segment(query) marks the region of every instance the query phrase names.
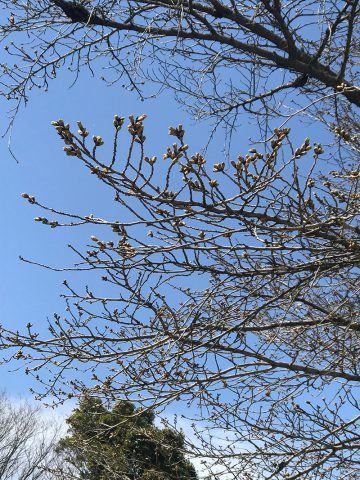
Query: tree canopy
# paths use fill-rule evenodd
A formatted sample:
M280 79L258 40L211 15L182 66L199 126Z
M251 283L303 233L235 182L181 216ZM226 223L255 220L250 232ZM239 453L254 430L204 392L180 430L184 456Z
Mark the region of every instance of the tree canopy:
M98 398L83 398L78 407L67 420L69 428L68 436L60 441L57 450L66 463L70 465L70 475L83 480L196 480L197 476L194 467L185 457L184 450L184 436L167 428L160 429L154 425L155 414L150 410L137 409L131 402L124 401L116 403L112 408L106 408ZM66 479L66 467L63 467L63 473Z
M76 129L60 118L52 123L70 160L77 161L110 190L116 208L114 216L85 214L47 205L30 192L22 195L36 210L35 221L54 229L91 227L93 233L85 245L70 246L78 258L71 269L96 273L100 283L81 288L64 281L66 312L48 320L49 335L31 325L22 331L1 328L1 348L18 349L12 358L26 362L26 372L40 381L40 395L51 395L59 402L67 398L97 396L115 401L135 402L145 411L175 403L193 426L197 441L192 453L205 462L210 479L281 480L358 479L360 470L359 443L359 357L360 171L358 59L359 55L359 1L311 1L160 0L34 1L5 0L2 5L10 15L0 34L6 45L7 61L2 64L1 86L3 95L20 103L27 100L29 88L45 88L64 66L77 74L83 67L103 66L109 84L125 78L124 84L142 96L144 80L171 90L200 117L212 117L233 129L240 111L250 113L262 129L261 141L235 154L228 160L192 150L183 125L171 125L169 146L150 151L145 137L146 115L131 116L126 130L124 117L114 116L111 143L79 122ZM290 130L289 119L302 112L323 123L333 132L323 141L310 131L309 137ZM273 118L281 125L269 130ZM63 271L63 266L46 266Z
M58 440L56 428L47 421L45 421L39 408L24 402L15 401L9 398L2 392L0 395L0 476L1 480L48 480L52 479L50 469L54 467L56 462L55 447Z
M0 37L7 53L2 65L1 84L2 95L20 102L28 97L29 88L46 88L64 66L76 73L85 68L104 67L103 77L110 85L120 80L125 87L136 90L140 97L149 93L143 89L144 80L173 90L179 98L201 117L214 116L232 126L237 114L242 111L257 115L260 123L272 116L286 118L299 108L312 103L311 114L328 124L335 118L338 123L348 117L357 118L356 109L360 104L360 96L357 84L359 45L359 4L357 0L327 0L320 3L310 0L272 1L264 0L256 1L214 0L204 1L182 0L133 0L126 2L107 0L32 0L25 3L17 0L4 0L2 4L7 19L0 28Z

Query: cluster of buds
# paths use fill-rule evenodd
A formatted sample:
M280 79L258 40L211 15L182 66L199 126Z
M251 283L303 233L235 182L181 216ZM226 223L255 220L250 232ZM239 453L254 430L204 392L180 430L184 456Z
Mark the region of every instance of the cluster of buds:
M336 199L340 202L346 202L347 200L347 199L346 195L345 195L338 190L337 189L334 189L330 190L330 193L333 198L338 198Z
M274 134L276 135L278 140L281 141L288 136L291 130L290 128L285 128L281 129L275 128L274 130Z
M245 157L249 159L249 161L255 161L258 159L263 159L264 157L264 155L258 152L255 148L251 148L250 150L249 148L249 154L245 155L247 156Z
M180 124L179 123L178 127L169 127L169 132L168 130L169 135L175 136L180 140L182 140L184 136L185 132L182 125Z
M112 231L115 233L119 233L121 232L121 228L120 225L115 223L115 224L112 225Z
M99 166L90 166L91 174L97 175L97 177L101 179L102 178L106 177L109 173L109 168L105 167L101 168L101 170Z
M82 124L81 121L78 121L77 123L78 129L78 133L81 137L86 138L89 134L89 133L86 129Z
M82 158L82 154L80 148L76 146L71 146L67 147L64 147L64 150L67 156L75 156L79 158Z
M181 165L180 171L186 176L182 180L187 181L186 175L188 175L193 169L193 165L196 165L200 167L206 163L206 162L205 158L199 153L197 153L191 157L185 165ZM184 146L187 147L187 145Z
M49 221L47 218L43 217L35 217L34 220L38 222L42 222L44 225L48 225L52 227L50 228L54 228L58 226L60 224L56 221Z
M343 175L345 174L339 171L333 170L329 173L335 178L349 178L353 175L352 174L358 173L356 172L346 172L346 175Z
M188 214L192 215L194 212L193 208L190 205L186 205L184 208L185 213Z
M18 360L25 357L22 350L20 349L14 356L14 358Z
M178 160L183 157L183 152L187 150L189 148L187 144L183 145L179 147L176 143L172 143L172 148L168 146L166 153L163 154L163 159L165 160L169 158L170 159L174 162Z
M309 209L313 210L315 209L315 205L312 199L310 197L306 199L304 203L306 207L311 208Z
M99 240L96 236L93 235L90 237L92 241L97 243L99 250L102 251L106 249L107 248L112 248L114 247L114 243L111 241L106 242L104 241Z
M120 130L124 123L124 117L120 117L117 115L114 116L113 124L116 129L116 130Z
M287 137L290 132L290 128L279 129L275 128L274 131L276 138L272 139L271 142L271 146L274 151L278 150L281 146L282 144L281 142Z
M114 243L111 241L106 242L104 241L99 240L94 236L92 236L91 239L92 240L97 243L98 249L101 251L103 251L107 249L108 248L112 248L114 247Z
M225 162L221 162L221 163L214 164L213 167L213 172L220 173L218 172L223 172L225 168Z
M157 159L157 157L155 156L149 157L145 156L147 157L144 157L144 161L148 163L152 166L156 163Z
M180 169L181 172L184 173L185 176L190 173L191 169L192 169L191 164L185 164L187 165L182 165Z
M314 148L314 152L315 156L322 155L320 154L324 153L324 150L321 144L316 144Z
M237 171L234 176L238 176L238 172L240 172L243 168L247 169L248 168L250 164L255 163L257 159L263 159L264 155L258 152L254 147L249 150L249 154L246 154L245 157L239 155L237 159L237 162L233 161L230 162L231 164Z
M315 185L315 179L311 178L309 178L307 182L307 186L310 188L314 187Z
M96 147L101 146L105 143L104 142L101 136L95 135L94 134L92 138L94 143Z
M211 188L214 188L218 186L219 184L217 180L213 179L211 179L210 181L209 179L209 184Z
M172 226L177 227L185 226L186 225L184 221L179 218L177 218L172 222Z
M173 199L176 195L176 193L171 191L166 190L162 192L161 196L166 199Z
M227 229L223 232L222 236L226 238L230 238L233 235L234 231L229 229Z
M359 248L359 246L355 239L352 239L348 241L348 248L351 250L358 250Z
M128 243L126 237L124 236L118 243L118 251L119 255L125 259L133 257L136 253L134 248Z
M144 129L143 122L147 117L147 115L143 114L134 119L133 115L129 116L130 123L128 126L128 130L130 134L134 137L134 141L141 144L145 141L146 137L143 134Z
M195 180L196 181L188 180L187 182L190 189L192 190L201 192L204 191L204 188L199 181Z
M52 121L51 123L55 128L61 138L63 139L65 144L69 145L73 144L73 135L70 131L70 126L69 124L65 124L63 120L59 119L60 120Z
M275 128L274 131L274 135L277 137L272 139L270 144L272 149L272 152L266 154L267 164L269 165L274 161L276 160L278 151L282 145L282 140L283 140L288 136L290 132L290 128L286 128L280 129Z
M244 165L248 166L249 164L245 163L244 158L245 157L239 156L238 155L238 159L236 163L234 160L231 160L231 165L238 171L235 173L235 177L236 176L240 175L237 173L240 172L243 168Z
M301 147L296 149L294 153L295 160L307 154L308 151L311 150L310 142L309 138L306 138L304 142L301 146Z
M190 165L191 164L199 165L200 166L205 164L206 162L205 158L199 153L195 153L197 154L193 155L189 161Z
M35 203L35 197L30 195L26 193L22 193L21 196L22 197L28 200L30 204L31 203Z
M335 134L337 135L346 142L348 142L352 141L352 142L356 141L356 136L351 136L350 132L345 130L345 129L338 126L331 126L334 128L332 128Z

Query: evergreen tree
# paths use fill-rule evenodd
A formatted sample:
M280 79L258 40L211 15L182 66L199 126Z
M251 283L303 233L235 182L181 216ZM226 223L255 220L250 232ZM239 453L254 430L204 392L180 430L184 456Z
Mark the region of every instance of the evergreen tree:
M140 480L196 480L197 476L194 467L184 456L184 436L168 428L161 429L153 425L155 416L152 411L137 409L132 402L124 401L118 402L110 409L106 408L98 398L89 397L82 400L67 421L69 428L69 435L59 442L58 452L64 456L65 463L78 473L78 478L86 480L115 480L119 479Z

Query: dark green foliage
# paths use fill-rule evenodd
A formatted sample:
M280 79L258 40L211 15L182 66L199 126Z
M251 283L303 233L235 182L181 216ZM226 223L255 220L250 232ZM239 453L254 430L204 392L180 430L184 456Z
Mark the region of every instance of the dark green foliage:
M185 459L184 452L184 436L168 428L161 429L153 425L155 416L152 411L144 411L137 409L131 402L123 401L114 405L112 409L107 409L98 398L85 398L74 411L67 421L69 428L69 435L60 441L57 451L64 456L65 462L73 466L79 477L84 480L196 480L197 476L194 468L190 462Z

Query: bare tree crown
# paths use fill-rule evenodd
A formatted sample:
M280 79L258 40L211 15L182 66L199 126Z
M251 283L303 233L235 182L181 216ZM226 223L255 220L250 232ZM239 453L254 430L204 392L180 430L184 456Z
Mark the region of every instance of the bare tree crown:
M0 35L8 55L2 65L1 82L2 94L18 101L26 100L29 88L47 88L49 83L66 64L74 73L87 66L94 72L92 65L98 60L106 66L104 79L111 85L121 79L124 85L142 95L142 82L154 82L173 90L188 107L202 117L213 116L232 125L237 114L242 111L257 113L260 124L273 115L288 116L298 103L303 106L306 101L314 102L313 114L328 123L330 117L336 117L337 121L360 104L360 97L357 85L358 61L358 27L359 5L357 0L315 2L311 1L243 1L221 0L199 1L187 0L133 1L125 2L106 0L95 1L33 0L26 2L7 0L1 3L9 20L0 27ZM292 104L298 91L305 95ZM333 92L341 93L334 97Z
M230 162L212 162L199 153L190 153L183 125L168 129L175 141L158 157L148 153L144 130L145 115L131 117L125 134L123 117L114 116L113 154L105 160L101 153L104 140L99 134L92 137L80 121L76 133L62 119L53 122L68 155L78 161L112 190L122 218L99 218L61 211L41 204L35 197L24 192L23 197L45 212L34 220L54 228L93 224L94 233L87 248L73 248L80 258L74 269L94 271L109 286L105 297L89 286L81 293L65 282L68 312L64 318L56 314L49 324L50 337L38 334L30 324L27 333L2 330L3 347L18 346L16 357L28 363L27 372L42 380L45 391L60 398L93 394L113 398L126 398L160 408L177 399L199 412L198 443L191 448L214 465L208 470L217 475L219 464L223 475L233 478L356 478L359 472L359 316L359 166L341 167L325 175L320 172L325 148L307 138L298 146L292 145L289 128L276 129L268 146L247 151ZM338 128L340 139L357 152L357 138ZM118 144L122 134L131 136L127 155L121 155ZM227 438L217 443L205 432L226 431ZM82 378L77 372L85 367L86 375ZM46 368L52 373L38 376Z

